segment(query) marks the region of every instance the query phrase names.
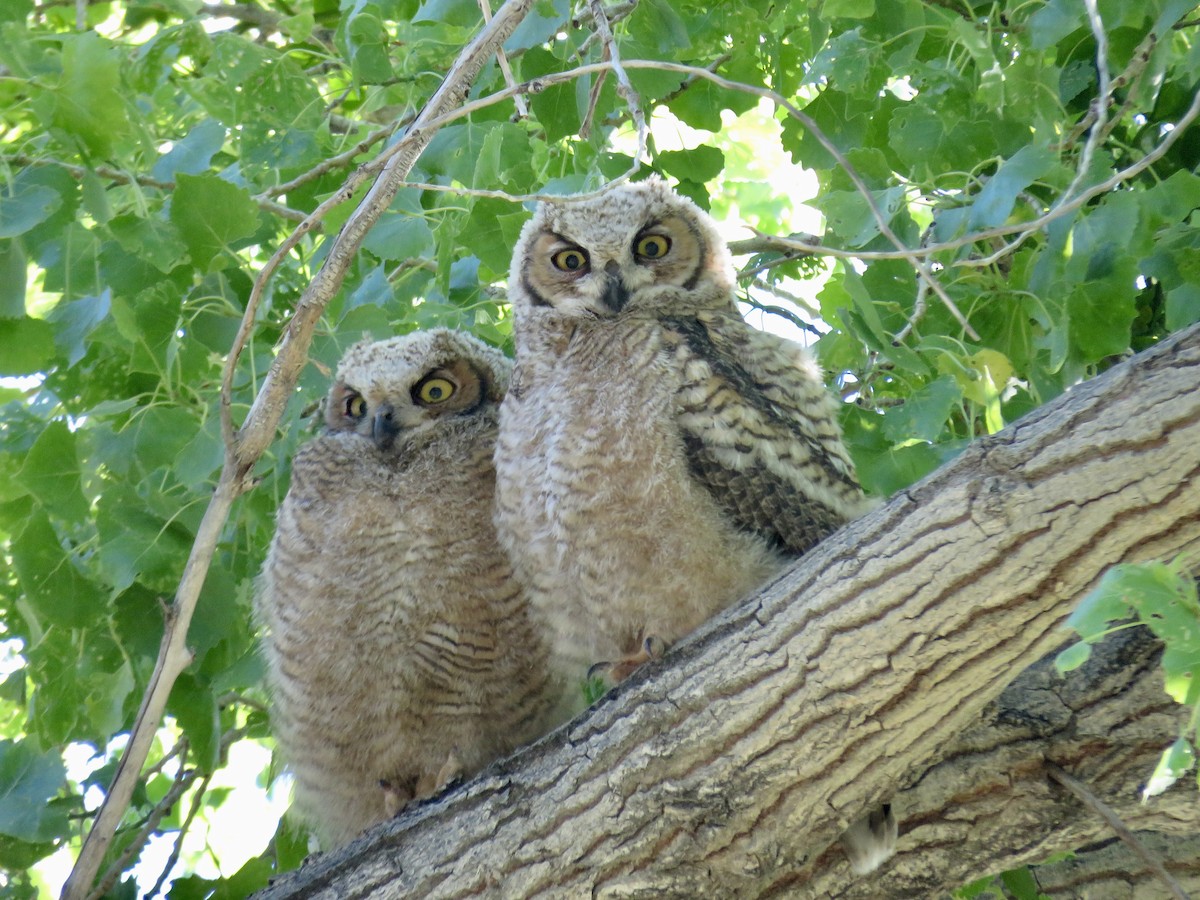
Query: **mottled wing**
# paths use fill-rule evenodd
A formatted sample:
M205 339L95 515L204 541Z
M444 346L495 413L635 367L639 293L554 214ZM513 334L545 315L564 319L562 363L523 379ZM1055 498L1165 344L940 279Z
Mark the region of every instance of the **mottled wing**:
M692 473L741 527L760 534L786 552L800 554L864 509L866 504L837 426L835 401L830 397L813 362L802 348L777 336L750 328L734 313L702 313L695 317L665 319L663 324L676 347L682 380L678 395L678 420Z

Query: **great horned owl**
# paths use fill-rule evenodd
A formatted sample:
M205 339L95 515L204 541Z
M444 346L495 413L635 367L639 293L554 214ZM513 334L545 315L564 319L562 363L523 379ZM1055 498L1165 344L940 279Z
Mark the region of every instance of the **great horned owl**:
M430 794L456 775L469 774L541 733L548 708L544 643L529 622L526 600L495 537L492 519L494 488L493 452L498 410L511 373L508 359L469 336L442 329L354 346L344 355L327 400L325 433L309 442L294 457L290 489L278 513L276 532L262 573L257 600L272 698L272 723L283 756L295 779L295 806L326 848L341 845L411 800Z
M655 177L579 203L542 203L520 234L509 277L516 346L515 381L502 407L496 456L498 534L548 631L557 689L574 695L590 666L606 663L613 681L743 596L868 505L840 436L835 404L809 354L797 344L747 326L736 307L732 260L710 217Z

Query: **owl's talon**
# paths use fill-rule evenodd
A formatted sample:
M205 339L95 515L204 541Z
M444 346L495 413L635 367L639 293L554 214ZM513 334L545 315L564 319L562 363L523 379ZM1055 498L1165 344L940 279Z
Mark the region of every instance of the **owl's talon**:
M386 779L380 779L378 783L383 793L385 811L388 818L396 816L414 797L413 791L409 788L402 787Z
M643 642L643 651L646 656L646 660L657 660L662 658L668 648L668 644L661 638L655 635L646 636Z
M458 780L463 776L464 768L462 763L457 754L456 749L452 749L437 774L433 792L439 791L450 784Z
M642 640L641 648L635 653L628 654L614 661L603 661L595 664L589 668L587 676L589 681L595 678L601 678L610 685L619 684L627 678L638 668L647 662L662 658L668 646L664 640L654 635L649 635Z
M589 667L586 674L586 680L590 682L597 679L611 683L609 677L609 673L614 664L610 661L600 661Z

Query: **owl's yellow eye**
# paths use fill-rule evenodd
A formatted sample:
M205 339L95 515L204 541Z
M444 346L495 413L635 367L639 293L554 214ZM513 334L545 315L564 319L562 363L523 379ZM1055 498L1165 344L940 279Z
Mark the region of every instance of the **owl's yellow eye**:
M365 399L362 396L355 393L351 393L345 398L344 405L344 412L347 417L357 419L361 418L366 414L367 406Z
M583 250L576 248L569 248L556 252L551 258L551 262L557 269L567 272L580 272L588 266L588 256Z
M637 257L645 259L659 259L666 255L670 248L671 242L667 237L660 235L647 235L638 239L635 245L635 253Z
M420 383L416 389L416 395L419 402L432 405L441 403L449 399L456 391L455 384L443 377L431 377Z

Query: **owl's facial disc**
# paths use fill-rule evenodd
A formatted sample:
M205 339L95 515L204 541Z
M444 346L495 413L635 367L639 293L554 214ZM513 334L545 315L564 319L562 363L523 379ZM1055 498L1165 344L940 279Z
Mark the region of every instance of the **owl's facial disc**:
M444 365L431 369L406 371L391 378L372 379L360 389L340 380L332 387L326 407L326 424L331 432L344 431L356 433L371 440L381 451L390 450L399 438L433 427L443 418L473 413L486 399L490 379L466 359L451 359Z
M658 304L659 288L693 287L702 265L705 245L702 236L681 217L672 213L647 220L643 211L633 211L627 216L604 216L601 220L609 236L584 243L575 238L598 225L595 211L584 217L585 207L573 211L562 211L559 221L551 220L530 241L521 274L525 292L534 306L551 307L564 315L605 319L619 316L632 306L651 309Z

